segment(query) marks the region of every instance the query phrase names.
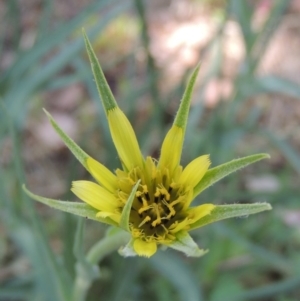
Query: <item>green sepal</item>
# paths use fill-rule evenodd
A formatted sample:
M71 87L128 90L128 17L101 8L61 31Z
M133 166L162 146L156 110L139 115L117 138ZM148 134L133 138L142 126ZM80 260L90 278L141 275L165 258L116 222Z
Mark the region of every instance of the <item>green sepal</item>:
M236 171L251 164L266 158L270 158L271 157L267 154L257 154L249 156L238 159L233 160L208 170L198 184L195 186L194 191L194 197L195 197L204 190L218 181L231 173Z
M65 144L77 159L87 170L88 168L86 162L86 161L89 156L89 155L82 150L66 133L62 130L50 114L50 113L43 109L47 116L50 122L54 129L61 138Z
M133 247L134 239L131 239L127 244L126 246L122 247L118 250L119 254L124 257L131 257L138 256L138 255L135 251Z
M122 211L120 222L120 227L126 231L130 232L129 223L129 221L131 210L132 205L135 198L135 194L139 185L141 180L139 180L135 185L132 190L130 194Z
M85 42L86 48L90 61L92 70L96 83L97 88L103 105L106 113L107 114L109 110L111 110L116 107L117 107L117 104L112 92L107 82L105 77L98 60L95 54L91 44L84 30L83 29L83 34Z
M168 244L168 247L183 252L186 256L191 257L200 257L207 253L208 251L209 250L200 249L193 239L188 233L187 231L181 231L177 233L176 234L176 240L170 244Z
M23 189L26 194L33 199L37 201L47 205L52 208L56 209L69 213L91 219L96 221L115 226L119 226L114 221L109 218L105 218L97 217L96 215L99 211L97 210L85 203L71 202L52 199L36 195L31 192L23 185Z
M255 214L261 212L272 209L271 205L267 203L255 203L251 204L242 204L222 205L218 205L212 210L210 214L205 216L194 223L190 225L190 230L204 226L211 223L219 221L225 219L236 217L246 217L251 214Z
M173 124L185 130L188 118L190 105L193 91L194 87L200 67L200 63L198 65L193 72L189 80L182 99Z

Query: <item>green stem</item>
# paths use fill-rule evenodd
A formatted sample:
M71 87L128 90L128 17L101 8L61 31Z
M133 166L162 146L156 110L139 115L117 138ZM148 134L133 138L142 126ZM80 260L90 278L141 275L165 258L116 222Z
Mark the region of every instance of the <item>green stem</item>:
M106 237L102 240L97 243L92 247L88 253L86 258L88 262L92 264L96 264L104 258L105 256L118 249L129 241L129 235L127 235L127 233L122 231L111 236Z
M107 255L118 249L123 245L127 243L129 239L127 233L122 231L113 235L106 237L94 245L89 251L85 259L86 260L86 264L92 266L95 273L91 276L91 273L87 273L84 267L79 263L77 267L77 273L76 278L74 282L74 286L73 295L72 301L85 301L87 293L92 283L97 278L97 264Z

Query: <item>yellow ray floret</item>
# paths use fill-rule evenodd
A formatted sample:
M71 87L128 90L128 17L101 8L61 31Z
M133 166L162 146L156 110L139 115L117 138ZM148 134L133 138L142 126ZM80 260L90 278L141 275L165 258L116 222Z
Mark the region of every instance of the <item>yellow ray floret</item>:
M112 194L97 184L89 181L72 181L72 187L71 191L79 198L91 206L101 211L111 213L115 213L116 209L118 208L120 204L113 194Z
M184 134L183 129L179 127L174 125L169 131L166 136L163 142L159 162L159 167L163 169L164 168L166 168L172 173L179 164L181 155L184 136Z
M154 241L150 242L147 242L141 239L135 239L133 245L133 247L136 253L140 256L147 257L151 257L157 250L157 245Z
M209 155L204 155L195 159L188 164L184 169L182 173L180 178L180 182L184 185L189 186L193 188L198 184L208 169L210 164Z
M104 187L111 192L114 193L117 187L117 177L108 169L103 165L97 161L90 157L88 157L86 162L88 170L93 177Z
M111 132L112 138L120 158L125 167L129 170L134 167L143 165L143 160L136 137L131 125L128 120L124 113L117 107L108 111L108 117L107 115L110 130Z

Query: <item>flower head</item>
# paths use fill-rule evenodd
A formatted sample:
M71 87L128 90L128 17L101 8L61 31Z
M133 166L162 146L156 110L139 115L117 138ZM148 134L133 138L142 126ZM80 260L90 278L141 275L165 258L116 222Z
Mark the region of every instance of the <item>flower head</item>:
M72 192L79 198L86 203L85 207L42 198L29 193L34 198L56 208L95 219L105 223L120 227L131 234L131 240L121 251L125 256L134 255L149 257L155 253L158 245L164 245L182 251L190 256L200 256L206 252L200 249L189 235L188 231L215 221L229 217L245 215L262 211L272 208L267 204L233 205L218 206L208 203L197 206L192 206L192 202L198 194L206 188L233 171L266 157L265 153L232 161L215 168L209 170L210 162L208 155L203 155L195 159L183 168L180 163L182 149L190 105L191 96L198 72L199 66L194 71L189 81L173 124L163 141L159 161L149 157L144 158L140 150L138 142L131 124L118 106L108 85L88 39L85 35L86 45L98 89L106 114L111 135L123 168L112 172L99 162L88 155L82 150L65 134L48 113L51 123L69 148L94 178L96 182L80 180L72 183Z

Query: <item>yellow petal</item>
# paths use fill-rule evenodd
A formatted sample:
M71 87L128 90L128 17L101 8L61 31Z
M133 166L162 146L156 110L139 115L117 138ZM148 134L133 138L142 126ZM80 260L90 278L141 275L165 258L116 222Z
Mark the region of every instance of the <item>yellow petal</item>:
M172 174L174 170L179 165L181 156L183 141L184 134L183 133L183 129L179 127L174 125L169 131L166 136L163 142L158 167L163 169L165 167L169 169Z
M141 239L135 239L133 245L133 247L135 251L139 256L150 257L157 251L157 246L156 242L152 241L153 242L147 242Z
M179 222L177 221L174 223L169 227L170 233L174 234L186 228L190 222L188 218L185 218L183 221Z
M91 206L101 211L110 212L114 213L119 204L118 200L114 196L114 195L109 192L104 188L95 183L88 181L72 181L72 187L71 191L79 198Z
M110 129L113 141L117 150L120 159L125 166L129 170L134 167L143 165L143 158L141 153L139 147L135 134L131 125L124 113L117 107L108 111L108 116L107 116Z
M188 164L184 169L182 173L179 181L185 186L189 186L193 189L200 181L204 175L207 171L210 164L209 155L204 155L195 159Z
M190 208L189 211L189 224L191 224L206 216L210 214L211 212L216 206L212 204L202 204L202 205L195 207Z
M119 224L121 215L119 214L117 214L109 212L105 212L101 211L102 212L98 212L96 215L96 217L106 218L108 217L112 220L116 222L118 224Z
M108 190L113 193L116 191L117 187L117 178L112 172L99 162L90 157L86 160L87 168L88 170L93 177L103 186Z

